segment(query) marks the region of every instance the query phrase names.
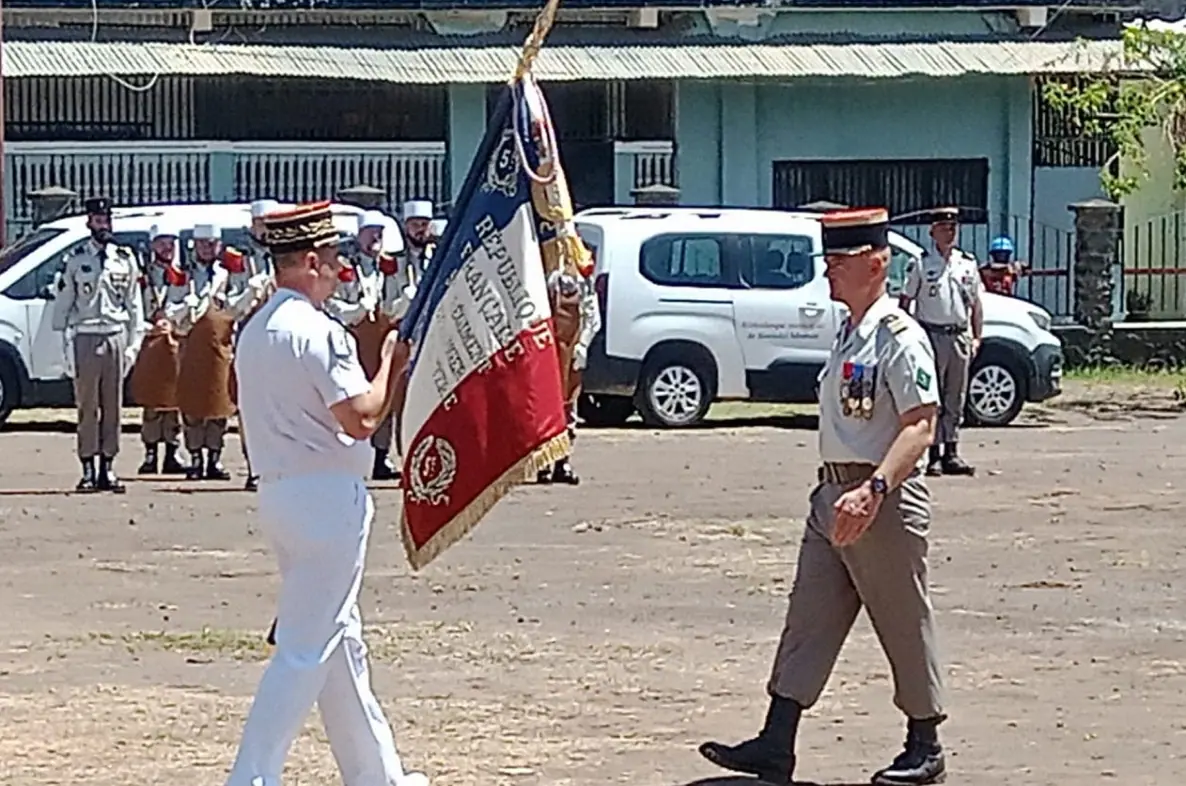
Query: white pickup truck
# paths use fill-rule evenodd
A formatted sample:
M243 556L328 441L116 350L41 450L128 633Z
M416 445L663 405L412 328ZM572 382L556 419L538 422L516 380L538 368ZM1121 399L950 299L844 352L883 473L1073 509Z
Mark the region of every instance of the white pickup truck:
M619 425L637 410L649 425L668 428L693 425L703 419L714 400L809 403L817 402L817 380L847 309L831 299L819 255L821 233L818 214L759 210L680 208L601 208L584 211L576 217L578 231L596 255L595 284L600 300L603 327L590 348L581 415L592 425ZM1015 419L1026 401L1043 401L1059 393L1063 355L1059 339L1050 332L1051 314L1027 301L985 293L983 343L971 370L966 420L979 425L1004 425ZM922 247L892 232L891 295L899 290L907 261L921 257Z

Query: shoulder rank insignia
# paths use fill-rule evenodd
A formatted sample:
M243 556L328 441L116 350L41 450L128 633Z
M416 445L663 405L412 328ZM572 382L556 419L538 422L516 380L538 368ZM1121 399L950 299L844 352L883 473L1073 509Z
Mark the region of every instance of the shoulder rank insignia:
M900 313L889 313L882 318L881 322L882 326L889 330L892 335L899 335L908 329L909 324Z

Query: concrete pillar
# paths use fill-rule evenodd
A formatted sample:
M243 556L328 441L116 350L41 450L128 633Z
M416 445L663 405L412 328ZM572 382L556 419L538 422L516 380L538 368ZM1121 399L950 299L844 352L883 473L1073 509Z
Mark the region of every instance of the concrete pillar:
M1074 215L1075 244L1071 275L1073 315L1076 321L1088 331L1089 337L1085 361L1091 366L1107 362L1111 356L1111 336L1113 305L1114 268L1120 262L1123 219L1121 205L1102 199L1093 199L1068 206Z
M630 193L636 206L678 206L680 202L680 189L663 184L653 184L640 188L632 189Z

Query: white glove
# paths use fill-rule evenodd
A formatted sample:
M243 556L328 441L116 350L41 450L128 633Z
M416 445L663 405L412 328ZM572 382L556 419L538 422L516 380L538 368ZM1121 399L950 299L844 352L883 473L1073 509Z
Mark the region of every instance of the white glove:
M187 307L192 309L197 307L201 301L199 297L194 293L188 293L184 299L183 302Z
M261 296L266 289L270 277L265 273L261 273L251 278L248 282L248 286L255 292L257 296Z
M587 359L587 349L579 344L574 347L572 362L572 368L575 370L582 370L586 367Z
M124 351L125 370L129 369L134 365L138 355L138 347L129 347Z
M369 314L375 310L377 303L377 299L371 295L361 297L359 302L363 309Z

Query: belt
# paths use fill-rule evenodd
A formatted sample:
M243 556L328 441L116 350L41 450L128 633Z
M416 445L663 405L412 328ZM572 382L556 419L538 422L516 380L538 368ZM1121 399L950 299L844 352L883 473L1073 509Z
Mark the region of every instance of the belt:
M945 335L958 335L964 333L967 329L967 325L943 325L921 322L919 323L928 333L935 333Z
M101 336L105 337L119 335L126 332L126 325L81 325L73 327L75 335Z
M876 465L856 462L824 462L819 468L817 473L819 482L823 483L842 484L857 483L865 481L873 475L876 469Z

